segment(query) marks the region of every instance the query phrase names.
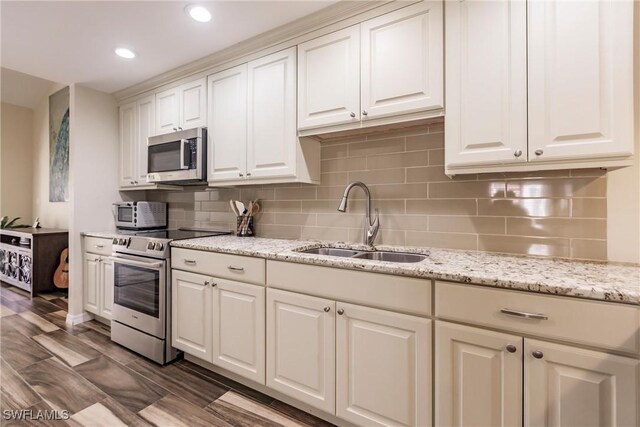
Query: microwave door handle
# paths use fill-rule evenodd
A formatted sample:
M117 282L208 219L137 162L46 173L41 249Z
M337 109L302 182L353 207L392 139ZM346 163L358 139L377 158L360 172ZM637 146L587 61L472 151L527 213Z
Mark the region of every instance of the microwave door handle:
M185 169L189 169L189 165L185 165L185 156L184 158L185 144L189 142L188 141L187 139L181 139L180 142L180 169L184 170Z

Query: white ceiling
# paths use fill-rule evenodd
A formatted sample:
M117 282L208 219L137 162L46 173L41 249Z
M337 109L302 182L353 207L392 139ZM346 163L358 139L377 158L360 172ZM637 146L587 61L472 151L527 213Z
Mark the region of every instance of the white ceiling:
M109 93L123 89L147 79L314 12L336 2L335 0L317 1L148 1L3 1L1 3L1 66L39 77L63 83L78 83ZM193 20L184 12L185 6L193 3L202 4L210 10L214 18L208 23L200 23ZM117 57L113 51L120 46L131 48L139 56L131 61Z
M51 81L43 79L9 69L3 68L0 70L1 80L0 86L1 90L1 102L7 103L33 109L49 95L55 83Z

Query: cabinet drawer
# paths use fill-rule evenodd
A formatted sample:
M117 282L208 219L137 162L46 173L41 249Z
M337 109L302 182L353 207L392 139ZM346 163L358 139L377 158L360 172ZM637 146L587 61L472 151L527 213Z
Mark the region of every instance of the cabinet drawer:
M87 252L108 256L112 255L112 239L106 238L102 238L92 237L86 236L84 241L85 245L84 250Z
M640 353L640 308L627 305L575 299L573 298L531 294L519 291L491 289L485 287L463 284L435 281L435 312L439 318L448 319L544 337L556 339L636 354ZM529 318L517 316L521 312L541 315L546 318Z
M187 271L243 282L265 285L265 259L258 258L192 250L180 248L172 248L172 260L171 264L172 268Z
M318 266L276 261L268 261L267 265L268 273L268 286L277 288L347 302L423 316L431 316L431 297L432 281L428 279L422 279Z

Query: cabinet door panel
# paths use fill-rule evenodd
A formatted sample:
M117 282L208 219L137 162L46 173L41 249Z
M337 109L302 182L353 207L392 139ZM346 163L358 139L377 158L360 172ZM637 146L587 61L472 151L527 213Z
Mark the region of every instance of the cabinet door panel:
M101 300L101 306L100 315L105 318L110 320L112 315L112 309L114 298L114 268L113 261L106 257L101 257L100 274L101 278L100 282Z
M172 132L180 126L180 97L179 88L175 88L156 94L156 134L163 134Z
M435 418L437 426L522 426L522 373L523 341L521 337L482 329L463 326L440 321L436 321L435 358ZM506 350L507 345L513 345L516 351L512 353Z
M475 2L454 0L446 3L445 14L446 42L447 49L446 62L447 77L446 86L445 154L447 167L488 164L525 163L527 159L527 110L526 3L518 1L479 1Z
M136 166L137 129L138 125L137 117L136 102L120 105L119 115L120 135L120 147L119 183L119 187L129 187L134 185L134 182L137 178L135 170Z
M247 134L247 63L213 75L208 78L208 123L209 149L208 178L209 182L215 182L240 179L246 172Z
M148 137L155 135L155 96L149 96L137 101L137 112L138 122L136 146L137 150L137 174L136 179L139 184L146 184L148 164L148 153L147 149Z
M633 153L633 2L596 1L592 2L538 1L529 3L529 62L528 71L529 93L529 159L535 161L629 155Z
M267 289L267 386L329 413L335 414L335 303L329 300L272 289ZM325 307L330 309L325 313Z
M253 61L248 64L248 98L247 175L253 178L288 176L295 176L296 156L298 144L296 130L296 77L295 70L296 48L294 47Z
M213 282L216 286L213 292L213 363L261 384L265 384L265 287L214 278Z
M640 421L638 414L640 402L640 361L634 359L534 340L525 339L525 426L545 426L553 427L574 426L589 427L606 426L636 426ZM532 352L541 352L541 358L535 358Z
M431 320L338 302L335 307L345 313L337 316L336 333L336 415L359 425L385 425L426 426L431 425Z
M99 314L100 295L99 282L99 260L101 256L89 253L85 253L84 256L83 275L84 283L84 309L89 312L96 314Z
M212 362L212 332L211 287L207 284L211 281L210 277L176 270L172 270L172 346L206 361Z
M180 127L186 129L198 127L206 125L206 79L203 78L180 86Z
M443 5L441 1L424 1L361 23L362 61L361 65L362 103L362 110L368 113L363 119L368 119L439 108L443 108Z
M307 42L298 46L298 129L304 129L353 122L357 122L360 118L360 26L356 25Z

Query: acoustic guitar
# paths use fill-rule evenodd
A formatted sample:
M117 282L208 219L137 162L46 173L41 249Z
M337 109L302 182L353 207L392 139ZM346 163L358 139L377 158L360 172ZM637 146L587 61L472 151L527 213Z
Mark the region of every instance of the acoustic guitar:
M60 259L60 263L55 272L53 280L56 287L63 289L67 289L69 285L69 269L68 248L66 248L61 252Z

